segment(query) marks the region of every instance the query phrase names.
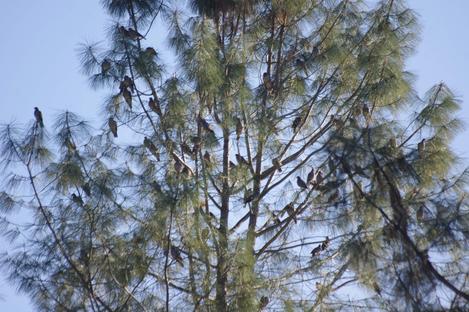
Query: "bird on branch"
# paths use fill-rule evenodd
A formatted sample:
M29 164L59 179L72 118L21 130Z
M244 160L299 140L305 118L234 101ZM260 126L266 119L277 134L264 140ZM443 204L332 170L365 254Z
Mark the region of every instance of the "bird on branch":
M111 69L111 63L108 59L104 59L102 63L101 64L101 74L104 75Z
M159 152L157 148L153 143L148 137L145 137L143 142L145 147L154 155L158 162L159 160L160 162L160 156Z
M301 188L306 189L308 188L306 183L305 182L301 177L297 176L297 181L296 179L297 185Z
M34 116L38 125L42 128L44 127L43 118L42 116L42 112L36 107L34 107Z
M117 124L115 120L111 117L109 117L108 121L108 125L110 129L110 130L115 138L119 137L118 136L117 131Z

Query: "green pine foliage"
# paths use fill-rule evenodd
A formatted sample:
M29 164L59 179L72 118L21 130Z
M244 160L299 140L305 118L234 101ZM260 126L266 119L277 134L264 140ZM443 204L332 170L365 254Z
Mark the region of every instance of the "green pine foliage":
M1 161L5 182L0 193L0 230L12 243L12 248L1 257L3 272L43 311L268 311L377 310L396 311L463 310L468 308L468 175L451 149L451 141L463 128L457 117L460 102L443 82L431 88L421 100L413 89L413 75L405 71L405 61L413 50L419 32L415 15L402 0L384 0L373 4L358 0L193 1L107 0L101 2L113 20L104 43L83 45L81 56L84 74L88 76L92 87L110 90L102 108L100 129L95 129L80 117L68 111L58 115L53 125L35 122L24 127L5 125L1 130ZM167 32L167 46L152 46L154 36ZM26 210L31 219L22 224L15 223L15 212ZM170 52L172 61L162 57Z

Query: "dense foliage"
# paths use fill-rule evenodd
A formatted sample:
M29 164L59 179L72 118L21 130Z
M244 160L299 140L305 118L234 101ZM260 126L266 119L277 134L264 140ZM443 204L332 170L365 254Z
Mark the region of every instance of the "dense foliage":
M400 0L385 0L371 4L358 0L193 0L189 3L152 0L101 0L104 7L115 22L109 29L106 44L84 46L81 55L84 70L93 86L111 91L102 111L103 126L97 130L72 112L63 112L52 125L49 113L36 108L33 123L24 128L9 124L2 128L1 156L5 184L0 195L1 229L15 247L0 259L11 280L32 297L39 311L150 311L371 310L435 310L468 308L468 228L467 172L461 170L449 144L462 125L455 117L460 105L448 87L439 82L421 100L412 89L412 74L405 71L405 62L418 36L415 14ZM153 38L168 31L168 46L152 46ZM27 222L13 222L19 209L27 211Z

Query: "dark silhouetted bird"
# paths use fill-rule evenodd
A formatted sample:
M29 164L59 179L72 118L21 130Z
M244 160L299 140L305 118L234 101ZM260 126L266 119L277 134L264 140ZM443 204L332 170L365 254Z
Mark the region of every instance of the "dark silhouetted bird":
M176 160L174 164L174 168L176 172L177 174L178 172L178 174L182 172L183 168L183 166L182 162L181 162L178 160Z
M296 181L298 186L301 188L306 189L308 188L306 183L305 183L301 177L297 176L297 181Z
M131 110L132 108L132 96L129 90L125 89L122 91L122 95L125 101L129 107Z
M153 98L154 97L150 97L148 104L148 105L151 110L159 115L161 114L161 111L158 104Z
M370 111L368 106L365 103L362 108L362 112L363 116L368 123L371 119Z
M110 129L110 130L115 138L119 137L118 136L117 131L117 124L115 120L111 117L108 120L108 125Z
M43 119L41 111L36 107L34 107L34 116L38 125L42 128L44 127Z
M177 263L183 267L184 267L183 260L182 255L181 257L181 252L180 248L177 247L173 245L171 245L171 256Z
M162 190L162 189L159 183L155 180L152 182L150 183L152 184L150 184L152 188L156 190L157 192L161 192Z
M263 296L260 298L259 305L259 310L264 310L262 309L266 308L269 303L269 298L265 296Z
M238 163L238 164L243 165L244 165L248 166L249 164L249 163L244 157L239 154L236 154L235 156Z
M327 235L325 239L321 245L321 251L323 251L327 249L329 245L330 241L329 237Z
M236 120L236 136L237 140L239 140L242 133L244 129L243 125L240 118L237 117Z
M82 185L82 188L84 192L87 196L91 196L91 190L90 186L88 182L86 182L86 183Z
M145 137L143 142L145 147L154 155L158 162L159 160L160 162L160 155L158 150L151 140L147 137Z
M72 196L72 201L78 205L80 206L84 206L82 205L84 204L82 198L74 193L72 193L71 198Z
M124 89L130 89L131 93L134 93L135 85L132 79L127 75L125 75L123 81L122 81Z
M101 64L101 74L103 75L107 73L111 68L111 63L108 59L104 59Z
M148 56L153 57L157 55L156 51L155 49L151 47L147 47L145 50L145 52Z
M321 250L321 245L319 245L315 247L311 252L311 257L314 257L318 256Z
M299 116L295 118L292 123L292 126L291 126L294 132L296 132L302 120L303 119Z

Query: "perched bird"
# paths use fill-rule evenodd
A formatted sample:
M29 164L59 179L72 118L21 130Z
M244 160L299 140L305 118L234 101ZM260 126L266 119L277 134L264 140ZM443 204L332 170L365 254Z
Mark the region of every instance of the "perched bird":
M318 256L321 250L321 245L319 245L315 247L311 252L311 257L314 257Z
M84 204L82 198L74 193L72 193L72 201L78 205L80 206L84 206L82 205Z
M204 158L205 163L210 164L212 161L210 153L207 151L206 150L203 156L203 160Z
M86 182L86 183L82 185L82 188L84 192L87 196L91 196L91 190L88 182Z
M115 120L111 117L109 117L108 121L108 125L114 137L116 138L118 137L117 130L117 124Z
M291 126L294 132L296 132L298 127L300 124L302 120L303 119L299 116L295 118L292 123L292 126Z
M266 71L263 75L263 83L265 88L269 93L273 88L273 87L271 79L268 73Z
M123 80L122 82L124 89L128 89L130 88L131 93L134 93L135 85L132 79L127 75L125 75Z
M294 207L292 203L288 203L283 209L283 211L286 211L289 217L292 217L296 225L297 221L295 214L295 210Z
M104 75L111 69L111 63L108 59L104 59L101 64L101 74Z
M365 104L364 104L362 108L362 112L363 116L367 122L369 122L371 118L369 107Z
M252 189L249 189L245 190L243 198L244 202L244 204L247 204L251 202L255 197L255 195Z
M329 237L327 235L326 238L320 246L321 247L321 251L323 251L327 249L329 245L330 241Z
M159 107L158 102L153 99L153 97L150 97L148 104L148 105L151 110L159 115L161 115L161 111Z
M131 110L132 108L132 96L129 90L128 89L124 89L122 92L122 95L125 101L129 107Z
M238 163L238 164L243 165L244 165L248 166L249 164L249 163L244 157L239 154L236 154L235 156Z
M235 170L236 168L236 164L234 162L230 161L229 162L229 166L230 170Z
M157 192L161 192L162 190L162 189L159 183L155 180L152 182L150 183L152 184L150 184L152 188L156 190Z
M296 179L297 185L301 188L306 189L308 188L306 183L305 182L301 177L297 176L297 181Z
M316 181L315 180L315 172L314 168L311 168L311 169L307 176L307 181L305 181L309 184L313 184L314 185Z
M214 132L210 125L203 117L199 116L198 121L201 126L202 127L204 131L212 133Z
M143 142L145 147L154 155L158 162L159 160L160 162L160 155L158 150L151 140L147 137L145 137Z
M151 47L147 47L145 50L145 53L150 56L153 57L157 55L157 54L155 49Z
M425 152L426 143L426 139L425 138L423 139L419 142L417 146L418 150L418 153L420 158L424 158Z
M44 127L43 119L41 111L36 107L34 107L34 116L38 125L42 128Z
M315 57L319 55L320 51L318 46L314 46L312 50L311 56L314 58Z
M244 129L243 125L240 118L236 117L236 136L237 140L239 140L242 133Z
M393 149L397 148L397 142L395 137L392 137L389 141L389 146Z
M259 305L259 310L264 310L262 309L266 308L269 303L269 298L265 296L263 296L260 298Z
M272 163L276 170L279 170L277 171L282 172L281 165L281 160L280 162L278 158L273 158L272 161Z
M127 37L132 40L140 40L146 38L142 35L137 31L132 28L129 28L127 31Z
M122 36L126 37L128 36L128 32L126 28L124 26L120 26L119 28L119 32L120 32Z
M181 257L181 252L180 248L177 247L173 245L171 245L171 250L170 248L171 256L177 263L183 267L184 267L183 260L182 255Z

